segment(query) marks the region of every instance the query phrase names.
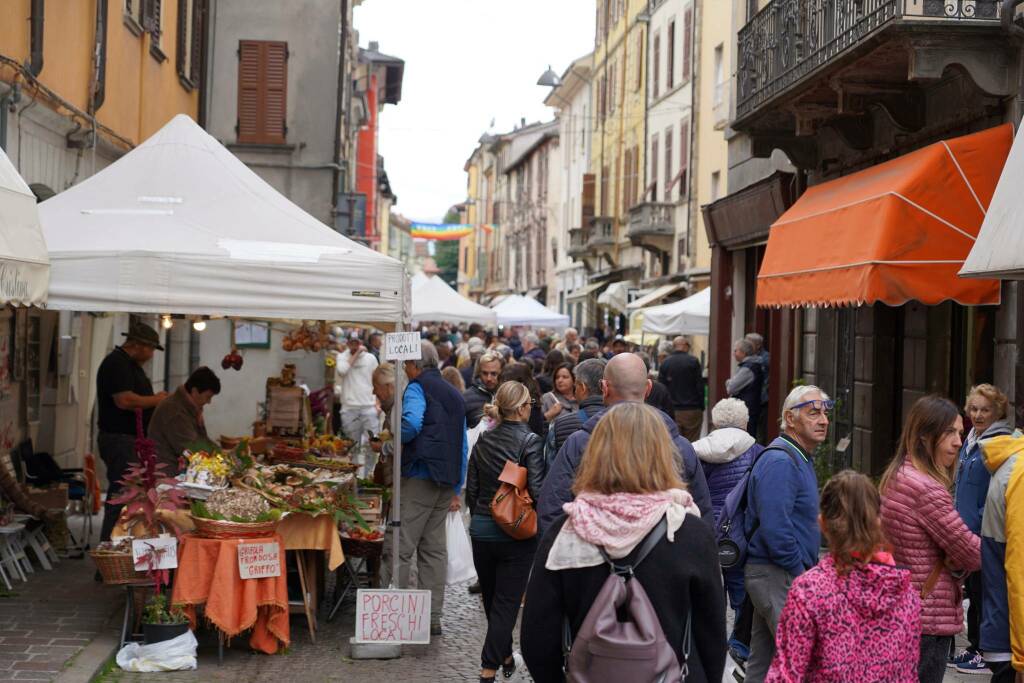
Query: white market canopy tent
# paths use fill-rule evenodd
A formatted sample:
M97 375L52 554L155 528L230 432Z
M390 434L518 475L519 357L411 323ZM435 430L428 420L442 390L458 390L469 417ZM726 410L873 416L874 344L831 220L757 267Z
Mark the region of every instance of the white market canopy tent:
M643 313L643 331L666 335L675 335L686 334L709 335L711 294L710 288L705 288L699 292L679 301L663 305L640 309Z
M526 326L563 328L569 326L569 316L560 314L546 307L534 299L519 295L510 295L491 308L497 315L497 322L502 325L511 326Z
M149 139L104 170L39 205L52 265L49 308L69 310L222 316L269 319L303 319L396 324L403 316L402 289L407 286L403 264L342 236L285 198L185 115L178 115Z
M47 294L50 271L50 261L40 224L36 197L12 164L2 149L0 149L0 303L9 303L16 306L44 306L47 301Z
M1024 180L1024 137L1018 130L982 224L977 238L959 273L960 277L975 277L1024 280L1024 196L1021 192L1021 185Z
M421 277L417 274L413 279L412 292L412 322L435 321L443 321L455 323L479 323L483 325L494 325L496 321L496 313L491 309L476 303L462 296L439 277Z

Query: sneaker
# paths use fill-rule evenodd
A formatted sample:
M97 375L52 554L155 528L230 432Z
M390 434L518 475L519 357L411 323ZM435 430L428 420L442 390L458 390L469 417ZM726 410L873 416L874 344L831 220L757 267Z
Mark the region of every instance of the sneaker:
M959 654L949 657L947 661L947 667L954 668L972 661L979 652L971 648L967 648L959 652Z
M436 624L431 624L430 629L430 636L442 636L443 634L442 628L440 623Z
M746 662L749 657L749 648L745 644L734 638L733 638L728 641L728 649L729 653L736 662L742 664Z
M974 657L968 661L957 665L956 670L957 672L967 674L989 674L990 672L986 665L984 658L980 653L975 653Z
M482 591L479 581L476 581L467 588L469 594L480 594Z

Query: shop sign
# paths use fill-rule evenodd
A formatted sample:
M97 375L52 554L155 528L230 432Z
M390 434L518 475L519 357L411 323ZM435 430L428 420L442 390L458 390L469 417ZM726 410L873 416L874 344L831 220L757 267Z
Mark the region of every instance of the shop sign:
M132 539L132 552L134 567L136 571L160 570L177 568L178 564L177 551L177 539L172 536L141 539Z
M281 557L280 546L278 542L262 542L260 543L241 543L237 546L239 570L242 579L255 579L276 577L281 575Z
M385 336L385 359L391 361L418 360L422 358L421 339L419 332L414 331L410 332L403 332L387 333Z
M355 643L429 644L429 639L431 591L427 590L373 589L359 589L357 596L355 634Z

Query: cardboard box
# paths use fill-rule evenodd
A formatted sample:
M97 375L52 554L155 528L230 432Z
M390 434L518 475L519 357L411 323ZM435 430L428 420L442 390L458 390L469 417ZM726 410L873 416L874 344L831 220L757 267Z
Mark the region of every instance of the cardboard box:
M43 489L30 486L26 486L26 493L30 499L49 509L63 509L67 507L68 503L68 486L65 482L58 485Z

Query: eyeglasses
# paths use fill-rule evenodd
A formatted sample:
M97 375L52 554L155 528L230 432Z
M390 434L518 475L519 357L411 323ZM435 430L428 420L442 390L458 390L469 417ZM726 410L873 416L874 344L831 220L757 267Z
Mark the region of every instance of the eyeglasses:
M810 406L812 410L830 412L834 407L836 401L830 400L810 400L794 405L789 409L796 411L803 407Z

